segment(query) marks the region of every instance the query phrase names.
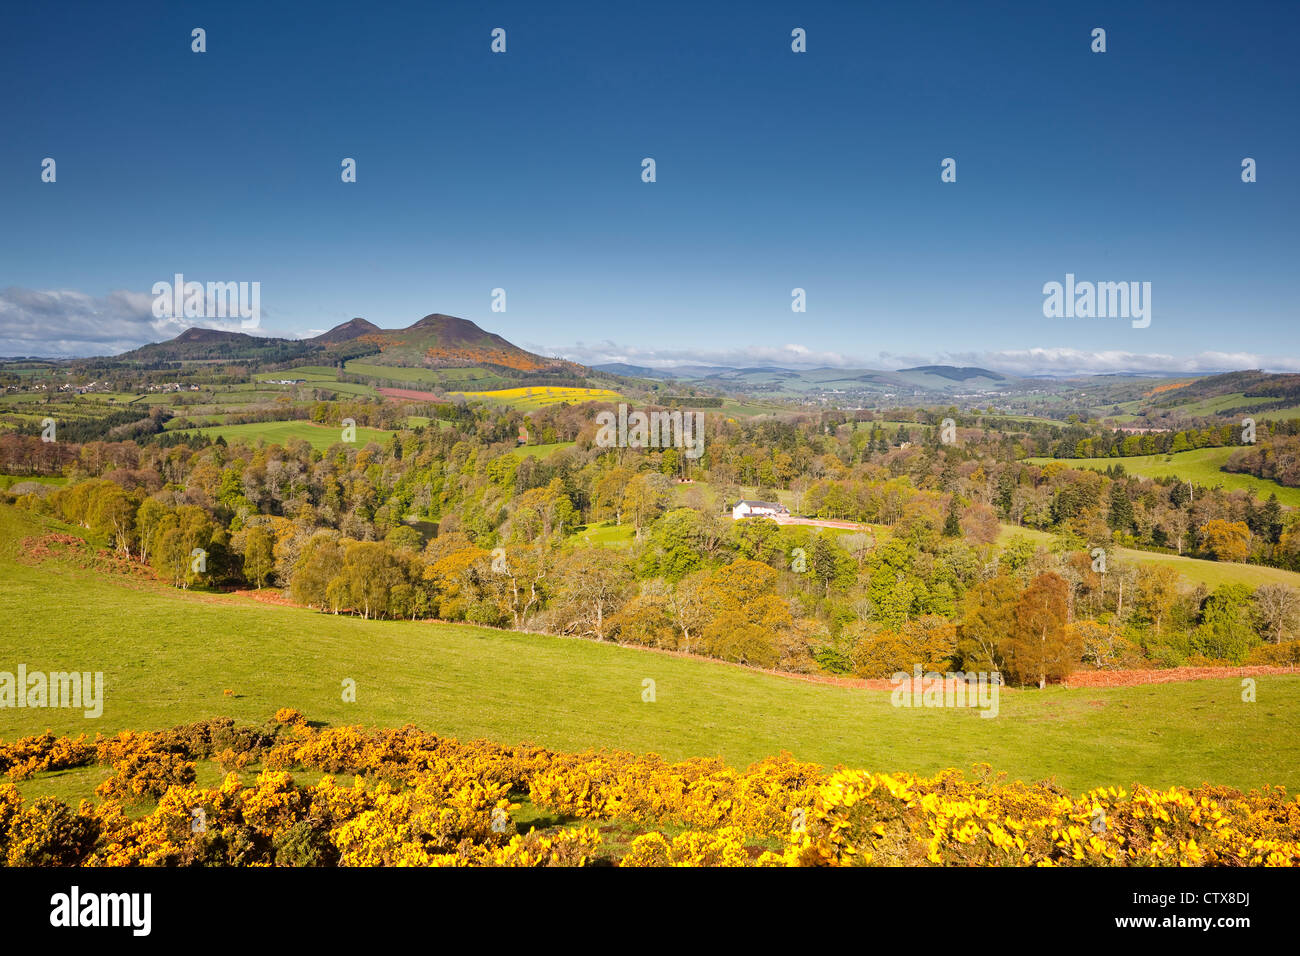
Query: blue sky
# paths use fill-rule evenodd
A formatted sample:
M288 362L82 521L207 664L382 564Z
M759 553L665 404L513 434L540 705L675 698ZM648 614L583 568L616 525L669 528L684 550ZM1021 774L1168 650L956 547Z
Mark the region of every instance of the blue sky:
M943 360L1012 370L1300 368L1297 297L1300 59L1292 51L1300 4L973 3L423 4L8 4L0 15L0 117L0 354L106 353L177 333L150 315L152 284L180 272L193 281L260 281L264 334L310 335L357 315L396 328L434 311L463 316L524 346L589 362L904 365ZM1139 330L1123 319L1045 319L1042 286L1069 273L1081 280L1151 282L1152 324ZM342 158L357 159L358 182L340 182ZM191 28L207 30L207 53L191 53ZM807 313L791 313L791 288L806 289ZM57 183L40 182L42 158L57 160ZM957 183L939 181L944 157L957 159ZM1257 160L1258 182L1241 182L1242 157ZM506 29L507 53L489 51L493 27ZM1090 52L1092 28L1106 29L1107 53ZM657 183L641 182L642 157L656 159ZM806 29L808 53L791 52L793 28ZM492 289L506 289L507 312L490 311Z

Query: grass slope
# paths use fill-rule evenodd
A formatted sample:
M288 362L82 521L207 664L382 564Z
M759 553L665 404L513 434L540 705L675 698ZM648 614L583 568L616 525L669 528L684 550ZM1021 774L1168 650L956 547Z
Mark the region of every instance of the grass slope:
M1136 564L1166 565L1172 567L1191 585L1204 584L1211 590L1221 584L1238 583L1254 588L1270 583L1282 584L1300 589L1300 573L1266 566L1232 562L1222 562L1123 547L1114 550L1121 560ZM1029 528L1002 524L997 544L1003 548L1017 536L1024 537L1039 546L1050 547L1055 537L1051 533Z
M360 621L224 595L186 593L53 563L33 567L16 561L17 541L39 529L14 507L0 507L0 669L104 671L107 696L103 718L90 721L67 709L0 709L0 737L11 738L50 728L60 733L159 728L216 715L260 722L278 707L289 706L330 724L415 725L466 739L527 740L568 751L596 747L658 752L672 759L715 754L739 766L781 750L827 765L927 772L984 761L1023 780L1053 779L1073 790L1104 784L1192 785L1204 781L1246 787L1275 783L1300 787L1300 677L1258 678L1258 704L1244 704L1237 679L1112 689L1004 691L996 720L966 710L893 708L889 693L815 684L727 665L580 640L430 623ZM345 677L357 681L357 703L343 703L340 690ZM657 702L642 703L643 680L656 681Z
M255 444L260 441L283 445L291 439L307 440L315 449L324 451L341 440L342 431L340 427L319 425L304 421L280 421L211 426L194 430L212 437L224 436L228 443L238 439ZM384 443L394 432L357 425L356 430L356 444L363 445L371 441Z
M1027 463L1042 465L1058 461L1074 468L1106 469L1119 462L1128 474L1149 478L1172 476L1208 487L1222 487L1230 490L1243 489L1251 492L1261 500L1267 500L1271 494L1276 494L1280 504L1300 507L1300 488L1290 488L1268 480L1249 475L1220 471L1221 467L1235 449L1231 447L1197 449L1176 454L1094 459L1028 458Z

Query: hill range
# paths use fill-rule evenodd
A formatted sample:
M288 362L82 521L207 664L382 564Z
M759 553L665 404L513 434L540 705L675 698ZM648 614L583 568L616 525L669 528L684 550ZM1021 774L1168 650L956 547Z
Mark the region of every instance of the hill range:
M155 369L187 364L237 364L290 370L305 366L333 366L388 385L440 384L449 388L498 389L544 383L643 391L647 399L678 391L825 407L889 408L919 402L940 402L966 408L993 408L999 413L1064 421L1070 415L1108 420L1119 426L1178 427L1186 422L1252 414L1286 418L1300 416L1300 376L1249 370L1177 377L1154 373L1126 373L1059 376L1020 376L980 367L925 365L893 370L837 367L793 368L778 366L737 367L701 363L659 367L617 362L590 366L524 349L467 319L433 312L403 328L385 329L359 316L310 338L289 339L194 327L165 342L146 345L116 356L43 362L39 364L79 368L91 374L127 369Z
M163 362L212 361L264 361L279 362L304 359L334 363L365 356L368 364L404 368L431 368L494 367L520 373L582 375L584 367L558 358L540 356L521 348L463 318L433 312L402 329L385 330L363 318L355 318L314 337L299 339L267 337L195 327L188 329L169 341L146 345L114 357L95 361L147 366Z

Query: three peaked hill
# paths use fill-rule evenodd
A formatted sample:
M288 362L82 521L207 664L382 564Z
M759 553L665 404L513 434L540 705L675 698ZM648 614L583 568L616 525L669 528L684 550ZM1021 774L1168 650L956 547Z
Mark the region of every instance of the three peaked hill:
M463 318L433 312L403 329L386 330L359 316L307 340L276 338L196 327L188 329L169 341L147 345L113 358L116 363L145 364L194 361L279 363L304 359L334 363L364 355L368 364L404 368L457 368L477 366L508 370L515 373L581 376L587 371L577 364L529 352Z

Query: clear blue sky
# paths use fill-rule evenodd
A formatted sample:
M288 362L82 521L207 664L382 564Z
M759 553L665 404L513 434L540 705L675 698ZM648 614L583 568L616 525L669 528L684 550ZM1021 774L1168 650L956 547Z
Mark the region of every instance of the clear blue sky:
M464 316L523 345L588 361L698 358L742 364L820 361L891 367L933 360L1004 367L1300 367L1297 297L1300 81L1300 3L996 3L761 3L537 3L285 4L256 3L8 4L0 15L0 354L111 351L178 332L149 325L149 288L179 271L189 279L260 281L264 332L307 335L359 315L393 328L435 311ZM1044 319L1042 286L1071 272L1081 280L1152 282L1152 325L1136 330L1124 319ZM340 182L342 157L357 159L358 183ZM942 158L957 159L957 183L940 183ZM207 29L207 53L191 53L191 28ZM1258 161L1258 183L1241 183L1241 159ZM489 52L492 28L507 30L507 53ZM794 286L807 289L807 314L789 310ZM1107 29L1107 53L1091 53L1091 29ZM806 29L808 53L790 52L792 28ZM57 159L57 183L40 182L40 161ZM655 157L658 182L641 182L641 159ZM493 288L506 289L508 312L489 311ZM1024 349L1068 350L1025 358Z

